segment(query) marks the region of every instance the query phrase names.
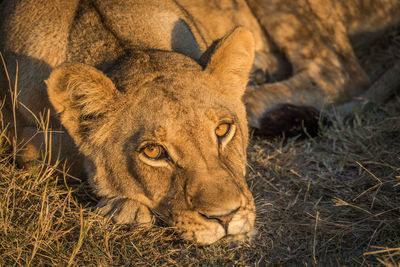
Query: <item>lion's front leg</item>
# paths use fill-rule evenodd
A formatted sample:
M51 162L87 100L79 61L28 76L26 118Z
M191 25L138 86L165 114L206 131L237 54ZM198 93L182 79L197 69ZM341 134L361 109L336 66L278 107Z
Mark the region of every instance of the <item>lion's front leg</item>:
M17 133L14 132L12 124L8 133L9 140L16 139L15 147L16 155L16 163L21 167L29 168L30 167L39 165L48 166L52 166L58 173L67 171L68 175L73 177L82 178L86 176L82 162L83 162L83 155L79 153L70 136L62 129L39 129L35 126L31 126L17 125Z
M116 197L117 198L105 199L105 198L100 201L98 205L101 215L110 217L113 221L119 224L151 224L153 221L153 216L149 208L135 200L132 199Z

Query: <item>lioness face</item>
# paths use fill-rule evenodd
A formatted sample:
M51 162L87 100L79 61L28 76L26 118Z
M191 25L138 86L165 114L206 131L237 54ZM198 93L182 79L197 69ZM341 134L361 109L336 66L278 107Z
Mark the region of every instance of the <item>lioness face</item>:
M114 186L120 196L136 200L158 213L181 231L186 239L194 239L200 243L211 243L227 235L245 234L253 228L254 216L253 198L247 187L245 179L246 148L247 142L247 127L244 108L239 99L233 101L214 89L220 86L211 76L202 73L188 72L189 73L164 74L154 78L129 97L128 104L122 108L108 127L122 132L117 137L109 136L110 143L101 158L109 161L115 174L107 177L109 184ZM175 75L180 75L180 80L176 82ZM138 110L146 111L138 113Z
M231 42L237 36L248 37L248 32L235 32L222 41L212 57L205 70L192 60L182 55L157 53L132 59L123 60L108 74L109 78L95 68L80 64L63 65L54 71L47 82L50 99L56 110L61 113L62 122L88 159L87 169L94 187L99 195L103 197L103 211L111 215L118 223L151 222L151 210L176 227L185 239L194 240L201 244L210 244L226 236L244 236L253 228L255 216L254 202L245 180L246 152L248 133L245 109L241 100L252 59L252 39L247 38L244 47ZM243 59L237 59L231 64L223 63L227 56L238 52ZM140 69L135 67L139 61Z

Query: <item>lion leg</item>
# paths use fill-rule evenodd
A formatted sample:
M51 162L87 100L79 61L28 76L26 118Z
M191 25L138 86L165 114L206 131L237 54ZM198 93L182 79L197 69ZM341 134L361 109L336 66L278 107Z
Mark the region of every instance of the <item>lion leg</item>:
M99 209L101 215L109 217L116 223L121 224L129 224L133 223L145 225L146 224L153 224L154 217L149 209L146 205L142 204L135 200L126 198L122 198L116 197L117 198L108 199L104 198L100 201L98 205Z
M51 130L43 131L34 126L19 126L17 128L17 133L16 137L12 126L10 128L8 135L10 139L17 137L16 145L16 163L22 167L28 167L40 164L54 167L58 172L62 172L66 171L70 175L80 178L84 177L85 175L83 164L83 156L78 151L69 135L64 131ZM63 164L65 159L65 167Z
M364 106L369 103L381 104L385 102L392 97L395 91L400 89L400 60L397 60L391 68L387 69L368 89L368 90L358 97L338 107L331 111L345 116L353 113Z
M249 86L243 99L247 107L249 126L259 129L267 135L273 135L283 133L293 128L301 128L305 124L316 124L318 120L318 109L326 109L332 105L346 102L366 89L370 83L367 76L359 64L348 39L345 26L336 14L328 7L322 7L317 3L312 4L308 1L300 1L287 3L280 1L268 0L268 6L265 0L249 0L248 3L257 17L260 23L279 50L284 53L292 68L292 76L288 79L274 83ZM331 10L330 14L324 14L327 10ZM332 4L328 1L324 5Z

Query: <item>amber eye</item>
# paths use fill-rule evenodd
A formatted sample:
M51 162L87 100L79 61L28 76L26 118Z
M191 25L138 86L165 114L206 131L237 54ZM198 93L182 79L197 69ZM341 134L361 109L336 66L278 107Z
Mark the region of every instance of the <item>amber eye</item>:
M158 145L147 145L142 151L146 157L150 158L148 159L156 160L160 159L165 153L164 148Z
M222 137L226 136L229 132L230 130L231 124L227 123L221 123L220 126L219 124L215 130L215 132L218 137Z

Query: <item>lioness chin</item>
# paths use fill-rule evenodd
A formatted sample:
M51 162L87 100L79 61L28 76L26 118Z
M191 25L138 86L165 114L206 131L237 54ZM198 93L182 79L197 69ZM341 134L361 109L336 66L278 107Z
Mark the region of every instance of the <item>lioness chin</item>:
M317 124L316 110L348 101L368 87L368 78L360 67L350 44L349 35L367 30L378 30L397 21L400 8L397 0L381 0L365 3L361 0L304 1L276 0L203 1L183 0L176 1L154 0L73 0L69 1L3 0L0 6L0 45L11 80L15 76L18 62L18 101L24 105L17 105L14 115L12 105L7 103L3 116L11 124L17 118L18 139L30 141L19 160L20 164L29 164L29 160L40 157L46 140L52 140L51 154L68 161L73 174L85 172L95 191L102 199L99 204L100 211L120 223L152 223L154 212L175 227L186 240L194 240L201 244L210 244L224 237L243 238L253 231L255 218L254 200L245 180L248 125L259 129L266 135L272 135L300 125ZM34 117L50 109L49 125L51 138L37 133ZM8 75L3 70L0 76L1 95L8 98Z

